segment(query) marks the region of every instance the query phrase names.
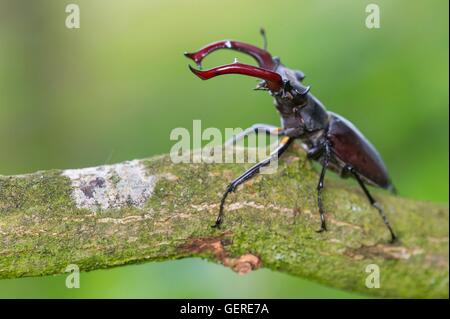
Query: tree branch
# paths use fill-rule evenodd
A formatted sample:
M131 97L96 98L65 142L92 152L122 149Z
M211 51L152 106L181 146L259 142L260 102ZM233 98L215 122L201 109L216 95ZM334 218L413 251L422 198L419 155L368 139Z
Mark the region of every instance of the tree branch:
M377 296L396 297L433 297L448 298L448 231L449 227L448 206L415 201L389 195L382 191L373 190L375 197L379 199L400 239L398 244L389 244L389 235L376 211L369 204L357 185L328 176L323 196L329 231L318 234L319 220L316 199L316 187L318 175L299 148L295 146L283 156L276 173L256 177L228 197L223 227L219 230L210 228L217 214L220 196L231 179L241 173L249 164L174 164L165 156L79 170L55 170L17 176L0 176L0 278L13 278L25 276L38 276L63 273L67 265L76 264L84 271L146 261L172 259L196 256L219 262L240 273L264 267L317 281L326 285ZM365 282L368 275L365 270L368 264L377 264L380 269L380 288L367 289Z

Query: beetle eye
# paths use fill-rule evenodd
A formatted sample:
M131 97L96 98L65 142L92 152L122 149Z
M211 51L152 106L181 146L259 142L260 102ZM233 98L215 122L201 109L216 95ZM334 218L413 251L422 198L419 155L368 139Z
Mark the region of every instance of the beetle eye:
M305 74L302 72L297 70L296 72L295 70L295 75L297 80L299 81L303 81L305 78Z
M254 89L255 90L261 90L265 91L269 90L267 86L267 85L266 81L262 80L263 81L260 81Z

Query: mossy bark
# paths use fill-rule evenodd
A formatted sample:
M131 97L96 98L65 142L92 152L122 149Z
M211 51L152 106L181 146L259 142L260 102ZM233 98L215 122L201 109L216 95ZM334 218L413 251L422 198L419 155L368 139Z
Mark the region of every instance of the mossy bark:
M389 244L389 235L378 214L369 204L362 191L352 182L327 177L323 195L329 230L318 234L319 220L316 199L317 172L296 146L280 159L278 171L274 174L259 176L246 183L228 198L224 223L221 229L210 228L216 216L221 195L230 180L241 173L250 164L173 164L167 155L138 161L144 166L147 174L155 177L155 184L144 205L136 206L132 202L112 208L96 209L80 208L74 198L74 184L62 171L54 170L19 176L0 176L0 278L15 278L25 276L38 276L63 273L67 265L76 264L84 271L133 263L197 256L221 263L240 273L263 267L310 279L334 287L381 297L448 298L449 279L448 268L448 235L449 225L447 205L420 202L390 195L383 191L370 189L384 208L400 239L398 243ZM367 268L370 264L378 265L380 272L380 288L366 288ZM90 192L95 192L100 183L93 183Z

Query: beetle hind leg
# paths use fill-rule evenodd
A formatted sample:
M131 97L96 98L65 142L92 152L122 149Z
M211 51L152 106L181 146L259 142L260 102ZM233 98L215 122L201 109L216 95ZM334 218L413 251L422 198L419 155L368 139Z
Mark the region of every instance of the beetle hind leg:
M382 218L385 225L388 229L390 233L391 237L391 243L395 242L397 239L397 237L391 226L387 217L384 212L383 208L382 207L373 197L370 193L363 181L355 169L350 167L348 169L353 175L364 192L370 203L378 212L381 217Z
M327 143L326 145L325 143L324 148L311 150L307 155L311 158L318 156L323 152L324 152L322 167L321 173L317 187L317 198L320 217L321 224L320 229L316 232L322 232L327 230L324 211L321 194L324 187L324 180L326 171L328 167L330 155L330 149Z

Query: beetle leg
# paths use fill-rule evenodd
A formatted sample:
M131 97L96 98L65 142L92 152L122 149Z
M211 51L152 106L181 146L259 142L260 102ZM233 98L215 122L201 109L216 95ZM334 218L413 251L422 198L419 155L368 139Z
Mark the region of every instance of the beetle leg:
M324 151L324 149L323 145L321 145L308 149L307 154L307 158L312 160L316 160L320 158Z
M282 89L284 84L282 77L278 73L270 71L265 69L242 63L236 61L233 63L224 65L207 70L202 71L196 69L189 65L190 70L196 75L203 80L207 80L220 75L231 74L240 74L258 78L265 80L267 88L271 90L276 92Z
M318 204L320 216L321 223L321 227L320 228L317 232L322 232L327 230L326 225L325 216L322 201L321 193L324 186L324 180L326 171L329 163L330 151L328 144L324 144L325 151L324 158L323 160L321 173L317 187ZM314 151L319 153L319 150Z
M392 182L388 188L388 190L391 194L395 195L398 195L398 191L395 186L394 184L393 186Z
M234 192L238 186L251 178L255 175L260 172L261 168L262 168L270 164L271 160L275 158L279 158L293 141L294 140L288 137L283 137L280 141L280 145L272 152L268 158L260 162L253 166L245 172L230 183L222 197L220 205L220 209L215 224L211 227L219 228L223 220L224 212L224 207L225 201L229 193Z
M253 133L257 134L257 133L261 132L272 135L282 135L284 131L280 128L271 125L263 124L256 124L239 133L235 135L224 143L225 148L227 146L233 145L247 136Z
M229 49L245 53L253 57L257 62L260 67L270 70L274 70L277 66L272 57L270 53L264 50L252 45L237 41L225 40L209 44L196 52L188 53L189 52L184 53L185 56L191 59L196 63L199 68L201 68L201 63L204 58L209 54L214 51L221 49Z
M375 208L376 208L382 218L384 223L388 229L390 233L391 237L391 243L395 242L397 239L397 237L392 228L385 214L383 209L379 203L373 198L366 186L359 175L354 168L350 167L349 169L351 173L352 173L359 184L360 186L363 190L371 205Z

